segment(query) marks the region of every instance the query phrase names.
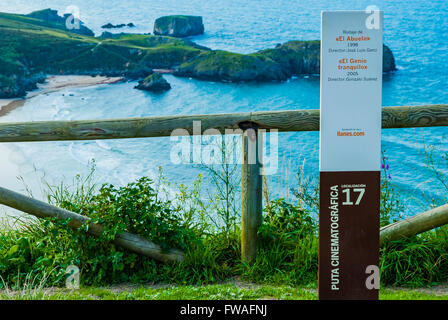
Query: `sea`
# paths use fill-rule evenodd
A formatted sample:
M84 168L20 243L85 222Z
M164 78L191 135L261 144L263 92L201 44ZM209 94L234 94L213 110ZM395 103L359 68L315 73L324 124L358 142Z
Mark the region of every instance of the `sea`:
M394 106L448 103L448 0L418 1L409 0L379 1L331 0L318 1L306 0L247 0L243 1L231 0L107 0L1 0L0 12L25 13L47 8L57 9L60 13L77 11L82 21L98 35L105 31L101 26L107 24L134 23L136 27L119 29L111 32L152 33L154 21L161 16L175 14L199 15L203 17L206 34L189 38L197 43L211 48L243 53L250 53L292 40L314 40L320 38L320 18L322 10L365 10L368 6L375 5L384 12L384 43L390 47L396 59L397 71L383 75L382 106ZM294 77L283 83L250 83L240 84L203 81L165 75L173 89L161 95L135 90L136 81L82 88L70 88L37 96L27 101L23 106L0 118L1 122L122 118L169 115L181 115L305 109L319 109L319 75ZM144 176L156 177L161 166L167 180L173 183L191 186L199 174L207 175L203 168L193 163L174 163L170 154L177 143L168 137L115 140L58 142L3 143L2 148L7 151L8 159L17 169L16 182L1 180L2 184L20 192L30 189L71 182L76 175L87 176L94 160L97 180L120 186ZM448 129L441 127L434 128L386 129L382 131L382 148L388 170L382 173L394 184L404 208L403 215L413 215L428 209L432 205L440 205L446 202L448 193L443 177L447 175ZM299 184L298 171L311 180L318 178L319 162L319 132L278 133L278 170L268 177L269 188L274 195L294 201L293 191Z

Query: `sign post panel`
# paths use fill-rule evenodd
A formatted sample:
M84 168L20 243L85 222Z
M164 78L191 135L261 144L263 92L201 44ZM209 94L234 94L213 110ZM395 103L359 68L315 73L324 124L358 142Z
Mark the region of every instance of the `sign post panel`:
M320 128L320 199L319 222L319 299L378 299L379 279L379 218L380 196L381 130L382 57L383 53L382 34L382 11L323 11L322 16L321 45L321 105Z

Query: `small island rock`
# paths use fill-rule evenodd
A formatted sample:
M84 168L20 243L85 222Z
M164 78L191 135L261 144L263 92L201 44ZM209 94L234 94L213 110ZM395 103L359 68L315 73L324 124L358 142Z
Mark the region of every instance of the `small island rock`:
M165 80L161 74L157 73L153 73L144 79L138 82L140 83L134 88L141 90L156 92L160 92L165 91L171 89L171 85Z
M101 28L106 29L122 28L127 26L128 27L133 28L131 27L135 27L136 26L132 23L124 24L125 23L114 25L112 23L108 23L102 26L101 27Z
M204 28L203 21L201 16L175 15L170 16L164 16L156 19L154 26L154 35L162 35L176 37L186 37L195 35L199 35L204 33Z

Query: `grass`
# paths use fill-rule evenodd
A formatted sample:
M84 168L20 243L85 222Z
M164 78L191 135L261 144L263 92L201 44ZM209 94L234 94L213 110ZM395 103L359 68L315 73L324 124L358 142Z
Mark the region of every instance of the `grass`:
M388 244L381 249L381 256L380 267L382 274L382 282L394 285L404 284L410 287L420 287L435 284L446 281L448 274L448 230L446 226L422 234L413 238L398 241Z
M264 300L318 300L317 288L267 285L258 285L247 283L232 283L230 284L217 284L202 286L194 286L190 285L184 286L163 285L155 286L135 286L127 285L104 287L99 288L87 287L76 290L53 288L41 289L39 293L29 297L40 300ZM380 300L448 300L448 293L440 294L433 294L414 289L399 289L388 288L380 290ZM0 291L0 299L5 300L13 300L27 298L27 296L22 296L17 292L9 292L7 293Z
M47 219L37 221L19 220L16 228L0 228L0 275L3 280L0 286L4 298L21 291L26 293L17 297L55 298L80 299L97 297L103 299L168 299L172 298L213 299L234 297L240 299L260 299L268 297L280 299L314 299L317 280L318 256L317 222L311 213L317 209L318 190L312 179L302 179L298 181L312 181L311 186L305 183L296 189L298 201L287 201L283 199L272 199L265 202L263 222L259 230L259 249L256 260L250 265L240 260L240 222L237 188L239 170L231 165L218 165L204 168L217 186L217 193L202 191L202 176L190 186L168 184L161 171L157 179L142 178L135 182L119 188L107 184L100 187L94 183L94 163L92 171L85 179L77 175L71 185L48 186L48 203L88 216L106 227L100 238L88 236L84 227L74 230L69 228L66 221ZM381 291L381 299L432 299L437 297L427 293L433 285L448 282L448 227L442 227L411 238L388 243L380 252L381 286L386 289ZM165 264L124 250L112 244L111 240L120 230L136 233L159 244L164 248L177 247L185 251L185 262L178 264ZM390 179L390 169L383 156L383 180L381 186L381 224L385 225L398 219L402 208ZM66 267L74 264L80 269L81 291L67 291L62 289L66 279ZM173 199L165 195L168 187L179 188ZM129 290L117 289L117 285L124 283ZM31 288L37 288L37 292L29 293ZM389 287L408 287L396 290ZM148 288L147 283L156 284Z
M297 202L275 199L266 202L263 221L259 233L259 249L255 263L247 264L240 260L240 237L237 187L232 185L239 181L234 175L240 173L234 167L219 166L205 169L219 187L216 194L208 193L208 199L204 195L201 176L190 186L181 185L174 199L170 200L164 195L169 184L161 174L154 182L146 177L119 189L107 184L99 188L94 182L94 170L85 178L77 176L71 185L48 186L48 201L63 208L86 215L105 226L105 231L100 238L88 236L83 228L72 230L67 223L53 220L19 221L16 229L0 228L0 274L4 280L0 287L12 292L40 285L24 286L21 279L35 279L33 283L38 284L45 280L45 287L64 287L66 276L65 269L73 264L80 268L81 291L69 292L60 289L47 291L54 298L66 296L80 299L95 296L120 299L146 297L150 300L161 295L164 300L171 297L226 298L232 295L246 299L259 299L269 296L280 299L284 297L313 299L313 290L317 283L318 249L317 223L311 214L318 202L315 198L319 195L314 186L297 188L302 192ZM440 228L412 238L395 241L382 248L380 266L382 287L428 287L448 281L448 229ZM186 258L183 264L163 264L147 257L143 257L114 246L110 241L119 231L129 231L150 239L166 248L175 246L185 250ZM395 220L401 208L390 180L386 178L382 184L381 213L383 225ZM418 291L399 292L387 289L382 291L382 298L431 298ZM126 282L133 292L121 292L113 287ZM233 287L227 283L236 278L248 285ZM391 169L385 164L383 176L388 177ZM148 283L160 284L154 287L142 287ZM94 287L103 289L93 294ZM35 292L31 296L38 297Z
M386 289L381 289L380 292L380 297L379 295L380 300L448 300L448 295L446 294L442 295L438 295L429 293L422 292L416 289L412 290Z
M18 272L17 277L17 290L12 290L0 275L0 279L3 289L1 294L0 292L0 299L30 300L40 300L45 298L45 287L47 279L47 275L45 274L41 277L38 275L32 275L32 272L25 275L24 279L20 279L20 272Z

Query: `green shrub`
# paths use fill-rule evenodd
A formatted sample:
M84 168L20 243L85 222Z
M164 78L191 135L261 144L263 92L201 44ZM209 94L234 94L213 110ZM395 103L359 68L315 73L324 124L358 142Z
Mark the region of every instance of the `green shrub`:
M278 199L267 204L265 208L265 213L262 225L259 230L260 246L255 262L250 265L246 264L242 264L240 268L243 278L250 281L259 282L299 284L304 284L317 280L318 247L317 228L316 221L311 217L309 212L297 205L292 204L283 199Z
M262 237L272 238L279 237L287 238L293 241L306 237L310 234L314 234L317 230L317 225L315 220L311 217L310 213L300 206L289 203L284 199L278 199L270 202L265 208L265 214L263 218L263 223L260 230Z
M20 279L33 279L32 283L41 283L44 278L46 285L64 286L66 277L65 270L70 265L79 266L81 274L81 284L93 286L125 282L196 284L215 283L238 277L251 282L295 285L314 284L317 280L318 258L318 228L313 206L304 207L304 200L319 196L315 188L311 188L311 193L300 196L297 204L281 199L269 201L264 209L263 220L259 230L259 250L255 261L249 265L240 260L240 228L233 197L237 189L233 189L231 176L238 171L231 168L214 168L216 177L220 177L222 194L209 194L209 199L203 199L201 176L192 186L181 185L173 202L167 200L160 185L166 183L162 178L155 182L145 177L118 189L108 183L99 188L91 182L91 174L84 180L77 176L72 188L62 184L57 187L49 187L49 202L60 207L88 216L95 222L103 224L105 228L103 234L98 238L87 235L85 225L75 231L68 226L68 222L51 219L32 219L20 220L18 229L0 228L0 275L6 285L12 288L20 284ZM391 242L382 248L380 258L381 280L383 285L417 286L428 285L448 280L448 228L440 228L412 238ZM173 247L185 250L185 262L178 264L164 264L147 257L140 256L117 247L111 241L117 233L123 231L132 232L158 243L164 250ZM401 205L396 199L396 191L386 173L382 182L381 213L383 226L397 219ZM313 198L309 203L318 203L318 198ZM390 169L385 163L384 168L388 174Z
M128 231L152 240L161 245L162 249L173 247L188 249L196 242L200 241L193 229L186 228L168 201L161 201L152 187L152 181L147 178L141 178L136 182L117 189L111 185L102 186L97 195L67 199L61 194L54 198L59 206L90 217L94 222L103 224L105 228L101 236L97 238L90 236L86 233L87 225L73 231L68 225L68 221L61 221L53 219L46 219L39 222L26 223L18 230L4 231L0 239L0 274L6 281L15 282L18 274L39 273L48 272L49 278L48 283L62 286L66 267L73 264L80 268L82 283L92 285L128 281L152 281L169 280L161 271L168 266L161 266L152 259L124 251L114 245L111 241L118 232ZM85 202L75 202L81 199Z
M448 230L446 226L411 238L394 241L387 244L381 250L381 259L380 263L381 275L381 281L383 285L406 286L412 287L432 285L448 280Z

